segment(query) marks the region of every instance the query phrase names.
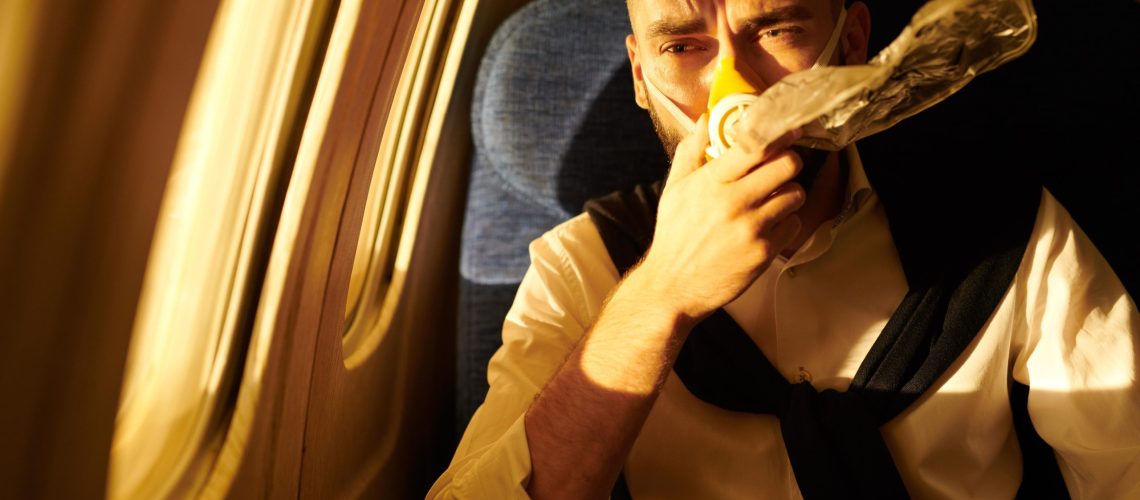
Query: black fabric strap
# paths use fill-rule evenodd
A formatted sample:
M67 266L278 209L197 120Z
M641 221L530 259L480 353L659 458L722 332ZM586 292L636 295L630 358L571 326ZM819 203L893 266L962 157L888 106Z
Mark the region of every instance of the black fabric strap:
M847 391L817 390L808 383L790 384L772 365L747 334L722 308L694 328L681 350L673 370L691 393L705 402L732 411L777 415L795 476L805 498L908 498L907 492L879 429L922 395L938 379L971 342L997 306L1018 268L1035 219L1036 204L1028 201L1028 191L1019 191L1004 199L1002 226L981 228L982 235L999 235L951 255L943 249L931 249L928 242L914 239L906 229L939 221L903 219L897 225L892 218L892 232L911 288L869 352ZM585 207L598 229L616 267L622 275L635 265L649 247L663 181L589 201ZM628 489L621 476L613 498L628 498ZM1047 461L1056 462L1049 449Z

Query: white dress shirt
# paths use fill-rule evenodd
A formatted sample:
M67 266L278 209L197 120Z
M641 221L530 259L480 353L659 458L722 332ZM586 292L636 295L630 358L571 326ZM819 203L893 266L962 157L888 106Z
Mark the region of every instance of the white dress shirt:
M1009 290L973 342L921 398L881 429L910 496L917 498L1013 498L1021 479L1021 460L1007 395L1012 379L1030 386L1029 413L1039 434L1054 448L1064 478L1073 498L1140 498L1140 386L1136 381L1140 356L1140 313L1107 263L1053 195L1044 191L1026 252ZM779 258L737 299L724 307L789 381L809 380L818 389L845 390L877 337L908 289L883 210L853 147L848 149L850 169L845 208L835 220L824 223L790 259ZM620 278L591 219L584 214L558 226L530 245L532 262L504 324L503 342L488 366L489 394L469 424L450 466L429 492L428 498L524 498L531 465L523 418L527 407L600 312L603 301ZM628 457L623 471L633 498L801 498L775 416L730 412L697 400L671 373Z

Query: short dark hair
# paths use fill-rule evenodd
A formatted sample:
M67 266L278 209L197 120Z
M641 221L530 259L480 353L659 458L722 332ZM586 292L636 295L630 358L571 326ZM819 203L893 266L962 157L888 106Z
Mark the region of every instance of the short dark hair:
M831 0L831 6L832 10L837 13L839 9L846 6L849 2L849 0ZM632 24L632 4L635 0L626 0L627 10L627 15L630 19Z

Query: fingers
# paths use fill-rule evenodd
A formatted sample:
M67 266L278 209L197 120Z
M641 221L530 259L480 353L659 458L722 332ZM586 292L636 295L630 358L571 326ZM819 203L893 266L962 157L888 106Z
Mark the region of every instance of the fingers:
M803 204L802 196L798 195L803 190L793 183L788 187L778 191L750 214L754 217L753 223L753 236L761 253L758 257L764 262L769 261L789 246L797 237L802 229L802 222L796 212Z
M748 173L734 184L740 186L734 191L745 198L741 202L753 206L767 198L779 189L788 186L790 182L794 180L803 167L801 159L798 154L791 150L785 150L774 157L760 167ZM792 184L797 189L803 193L798 184Z
M702 166L705 161L705 150L709 144L707 124L707 114L702 114L696 124L696 130L681 141L677 146L667 179L667 185L688 175Z
M733 182L745 176L757 166L791 147L803 134L801 128L790 131L774 141L760 148L745 147L741 144L730 148L721 155L715 165L714 177L724 182Z
M764 237L776 226L789 217L793 216L805 203L806 197L802 188L796 183L788 183L778 189L769 197L763 200L750 212L753 216L757 235Z
M774 254L782 251L790 245L796 238L803 227L801 219L797 215L792 214L777 223L769 230L767 235L770 243L771 250Z

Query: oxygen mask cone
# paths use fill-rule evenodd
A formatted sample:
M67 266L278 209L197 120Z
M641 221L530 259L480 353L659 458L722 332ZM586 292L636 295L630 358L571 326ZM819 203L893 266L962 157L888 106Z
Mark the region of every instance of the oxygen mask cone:
M715 71L712 86L709 93L708 108L709 117L708 130L710 144L706 150L706 155L710 158L716 158L726 150L736 144L734 136L734 126L740 119L749 105L755 100L760 92L737 70L735 57L722 57Z
M752 82L761 82L760 78L755 76L749 81L740 70L753 74L749 68L738 64L734 56L725 56L718 59L708 97L707 110L709 116L708 129L710 145L706 149L706 157L710 159L718 157L737 143L735 126L743 117L747 108L755 102L761 92ZM661 91L646 72L643 80L650 98L660 105L662 109L673 117L687 135L695 130L696 121L682 110L678 103ZM844 8L840 13L829 39L812 68L824 66L830 61L838 45L846 17L847 12Z

